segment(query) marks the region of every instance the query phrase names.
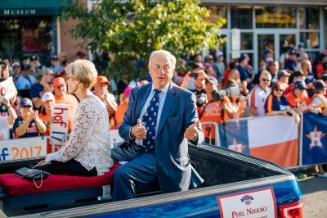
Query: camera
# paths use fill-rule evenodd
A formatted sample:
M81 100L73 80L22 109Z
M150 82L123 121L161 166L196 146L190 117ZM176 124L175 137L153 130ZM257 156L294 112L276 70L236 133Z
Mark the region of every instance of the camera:
M240 87L238 86L234 86L224 89L218 90L214 90L212 94L212 95L215 101L216 100L222 100L224 96L228 96L229 97L233 95L240 95L241 91L240 92Z
M196 95L196 105L199 107L201 107L207 103L207 97L205 93L200 93L202 94Z

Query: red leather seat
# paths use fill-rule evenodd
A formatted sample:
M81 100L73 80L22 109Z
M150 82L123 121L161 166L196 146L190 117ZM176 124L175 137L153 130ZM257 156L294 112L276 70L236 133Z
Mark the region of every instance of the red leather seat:
M74 189L83 188L89 188L100 187L106 185L110 185L112 181L112 176L116 168L121 166L117 163L113 165L110 171L101 176L85 177L80 176L58 175L49 175L45 180L44 178L43 183L40 189L37 189L32 181L25 179L20 177L15 174L4 174L0 175L0 185L5 191L7 195L11 196L22 195L58 190ZM36 181L37 185L41 181Z

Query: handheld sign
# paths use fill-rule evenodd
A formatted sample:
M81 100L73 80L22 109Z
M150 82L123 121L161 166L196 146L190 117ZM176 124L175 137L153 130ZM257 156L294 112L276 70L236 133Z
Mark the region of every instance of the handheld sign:
M269 218L277 218L276 203L274 192L272 186L267 188L247 191L245 192L229 194L222 196L217 197L220 214L222 218L256 218L260 217Z
M1 82L0 83L0 96L1 98L5 97L9 99L10 99L17 95L17 90L12 77L9 77L9 78Z
M69 105L60 103L55 103L53 107L53 114L52 112L53 119L50 125L50 141L53 148L57 146L62 146L65 142L67 138L68 134L68 117L69 115L68 110L68 106Z

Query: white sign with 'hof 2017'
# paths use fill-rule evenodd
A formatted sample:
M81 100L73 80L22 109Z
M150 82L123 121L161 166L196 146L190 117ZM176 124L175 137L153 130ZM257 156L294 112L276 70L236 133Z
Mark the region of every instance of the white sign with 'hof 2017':
M0 140L0 162L4 161L13 160L18 160L32 158L36 158L45 156L47 153L47 141L45 137L33 137L29 138L25 138L12 140Z
M220 214L222 218L277 218L276 203L274 192L272 186L267 188L253 190L245 192L237 193L230 194L218 197L217 198Z
M59 103L55 103L53 107L52 117L53 117L52 121L50 125L50 138L51 144L54 149L54 146L58 145L62 146L65 142L67 138L68 134L68 115L69 117L68 110L68 106L67 104Z

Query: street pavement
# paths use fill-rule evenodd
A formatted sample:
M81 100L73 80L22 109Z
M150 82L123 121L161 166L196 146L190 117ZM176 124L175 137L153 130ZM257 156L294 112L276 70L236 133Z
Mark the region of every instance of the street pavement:
M327 218L327 178L314 177L310 177L300 181L299 180L299 184L303 195L304 207L304 211L303 217L306 218Z

